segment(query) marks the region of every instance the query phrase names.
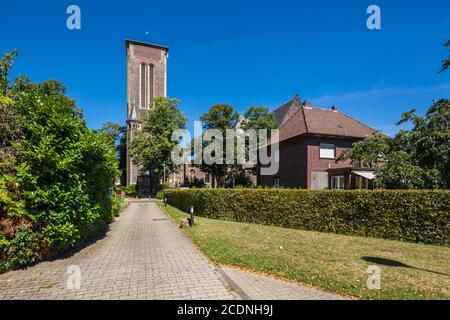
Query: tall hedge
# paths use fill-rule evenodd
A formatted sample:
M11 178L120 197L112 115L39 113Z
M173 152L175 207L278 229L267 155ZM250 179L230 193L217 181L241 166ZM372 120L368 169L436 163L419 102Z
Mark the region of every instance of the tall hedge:
M1 134L0 163L0 272L34 263L51 254L68 249L97 231L111 221L114 214L113 205L113 189L118 167L115 151L107 137L87 127L81 111L73 100L66 96L64 86L56 81L48 81L38 84L34 83L23 77L18 77L10 87L6 77L11 63L0 69L0 96L9 98L0 100L0 128L19 128L15 134ZM1 117L6 111L15 117ZM16 119L13 127L9 119ZM6 64L0 59L0 67Z
M170 204L188 213L190 205L194 206L196 215L209 218L272 225L290 228L310 230L350 235L367 236L397 240L433 244L450 245L450 190L424 191L396 191L392 190L374 191L328 191L253 189L187 189L185 190L165 190L165 196Z

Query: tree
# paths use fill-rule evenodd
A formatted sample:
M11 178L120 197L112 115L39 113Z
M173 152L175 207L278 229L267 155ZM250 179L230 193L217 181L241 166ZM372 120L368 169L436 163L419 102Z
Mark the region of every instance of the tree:
M18 54L17 50L13 50L13 51L5 53L2 59L0 59L0 96L1 96L5 97L9 88L8 75L13 65L14 61Z
M375 134L374 136L366 138L363 140L354 143L351 148L344 151L339 155L338 161L342 161L350 159L358 161L364 167L373 168L377 167L380 163L384 163L390 148L390 139L380 134Z
M377 136L371 137L354 144L351 149L344 151L338 160L353 159L360 160L364 165L375 168L376 180L377 184L390 189L423 189L450 188L450 101L446 99L441 99L431 105L424 117L417 115L415 109L405 112L396 124L411 123L413 128L406 130L402 130L391 140ZM378 166L381 161L382 165Z
M259 106L252 106L247 109L242 118L241 125L241 129L247 130L254 129L258 134L258 130L267 130L267 138L270 139L271 137L271 129L277 129L278 125L275 116L267 107ZM250 171L254 174L258 173L256 164L255 166L244 168L238 168L238 178L236 184L240 185L249 186L252 184L251 179L245 175L245 170ZM248 155L251 151L256 152L259 150L260 144L259 138L255 150L250 150L250 145L246 146L246 152ZM246 142L247 144L248 138Z
M415 109L404 113L401 119L397 124L410 123L414 126L409 130L401 130L394 138L390 158L401 159L407 160L411 165L416 176L417 182L411 180L410 183L415 188L450 188L450 101L446 99L440 99L439 101L434 102L423 117L417 115ZM397 186L401 185L402 178L395 180L393 176L386 173L395 164L394 161L390 161L384 170L383 178L392 181L397 181L395 185Z
M143 129L139 131L130 146L130 154L136 163L141 167L141 172L150 172L157 182L164 172L167 174L175 172L179 169L178 165L174 164L171 158L171 153L174 147L181 142L177 141L171 141L172 133L177 129L185 129L187 120L182 112L178 107L178 100L162 97L157 97L154 101L154 106L150 109L148 114L143 121Z
M257 106L252 106L244 113L243 118L242 127L244 130L253 129L257 130L260 129L277 129L277 122L275 117L273 113L271 113L267 107Z
M235 129L239 119L239 115L230 104L216 104L209 109L209 111L202 115L200 119L203 124L203 130L216 129L221 132L223 139L223 149L225 154L226 144L226 140L225 138L227 129ZM212 178L212 186L216 188L216 179L219 185L224 185L224 177L225 177L229 168L223 159L222 163L206 164L203 160L200 166L202 171L210 174Z
M120 124L109 122L107 122L102 125L102 127L99 131L99 133L104 134L115 148L125 130L125 127L118 125Z
M437 73L440 73L446 70L447 70L450 65L450 55L449 57L443 60L442 63L442 69ZM450 40L446 40L448 41L443 45L448 48L449 48L449 52L450 50Z
M120 126L119 124L110 122L106 122L98 132L106 136L111 145L112 149L115 150L118 161L119 168L121 177L121 181L123 182L125 178L126 162L126 126Z

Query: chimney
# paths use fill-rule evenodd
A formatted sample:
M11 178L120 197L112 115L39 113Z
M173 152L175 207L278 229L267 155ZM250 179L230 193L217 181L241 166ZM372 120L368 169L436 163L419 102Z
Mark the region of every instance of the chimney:
M312 103L307 101L305 101L304 103L303 101L303 106L307 108L312 108Z
M332 111L337 112L338 111L338 107L334 105L331 107L331 109Z

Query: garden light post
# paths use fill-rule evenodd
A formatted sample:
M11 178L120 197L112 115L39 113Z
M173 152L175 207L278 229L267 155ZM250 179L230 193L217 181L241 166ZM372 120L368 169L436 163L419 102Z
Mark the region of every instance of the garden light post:
M190 214L189 225L192 227L194 224L194 206L191 206L190 209Z

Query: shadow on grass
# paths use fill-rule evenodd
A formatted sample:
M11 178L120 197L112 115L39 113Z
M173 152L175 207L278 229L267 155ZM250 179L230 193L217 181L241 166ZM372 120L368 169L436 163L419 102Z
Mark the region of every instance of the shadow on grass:
M432 273L445 276L450 276L449 274L439 272L431 270L420 268L415 267L395 260L385 258L368 256L364 256L360 258L367 262L368 262L380 265L395 267L400 267L413 269Z

